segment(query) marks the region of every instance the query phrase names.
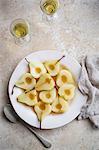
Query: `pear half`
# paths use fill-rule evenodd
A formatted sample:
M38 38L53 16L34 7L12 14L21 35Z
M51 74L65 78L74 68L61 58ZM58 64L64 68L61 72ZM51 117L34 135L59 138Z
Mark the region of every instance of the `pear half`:
M44 63L46 68L48 72L51 76L55 76L59 73L60 67L60 62L56 61L58 60L55 60L51 61L47 61Z
M53 89L55 85L55 83L52 77L47 73L46 73L42 75L37 82L37 83L35 87L37 91L41 91L45 90L45 91Z
M36 84L36 81L30 73L26 73L22 75L21 78L17 81L15 85L20 88L24 89L24 90L28 91L34 88Z
M70 100L74 97L75 93L75 86L72 84L67 84L63 85L63 86L59 88L58 92L60 96L61 96L66 100Z
M39 96L42 102L43 101L45 103L49 103L50 104L55 100L56 96L56 89L54 87L52 90L48 91L44 91L40 92Z
M44 67L43 63L39 62L31 62L29 63L30 71L30 72L34 78L38 78L43 74L47 72L45 67Z
M68 102L64 100L65 99L59 96L58 98L57 96L57 98L52 105L52 111L56 113L63 113L67 111L68 111L68 106L69 108Z
M23 103L29 106L35 106L33 105L37 104L37 94L36 90L32 90L32 91L25 93L20 94L17 99L19 103L20 102Z
M45 117L51 113L51 105L50 104L46 104L40 101L34 106L34 109L37 115L39 121L41 122Z
M74 83L74 80L71 73L67 70L61 70L57 77L56 82L56 84L60 87L65 84L68 83Z

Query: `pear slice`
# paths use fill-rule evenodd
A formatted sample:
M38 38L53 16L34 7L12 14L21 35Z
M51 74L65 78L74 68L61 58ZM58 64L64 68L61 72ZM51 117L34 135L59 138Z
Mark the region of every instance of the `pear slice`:
M47 73L46 73L42 75L37 82L37 83L35 87L37 91L41 91L45 90L45 91L53 89L55 85L55 83L52 77Z
M68 103L65 99L64 101L64 98L63 98L59 96L58 98L57 96L57 98L52 105L52 111L56 113L63 113L67 111L68 111L68 107L69 107Z
M48 72L51 76L55 76L59 73L60 67L60 63L58 62L57 64L57 60L53 61L55 60L51 61L47 61L45 62L45 66Z
M48 72L51 76L55 76L59 73L60 69L60 61L66 56L63 56L58 60L47 61L44 63L46 68Z
M30 73L26 73L22 75L20 79L16 82L15 86L16 86L25 90L28 91L34 88L36 84L36 81Z
M74 97L75 93L75 86L72 84L67 84L63 85L63 86L59 88L58 92L60 96L64 98L66 100L70 100Z
M43 74L47 72L45 67L44 67L43 63L39 62L29 62L30 72L34 78L38 78Z
M56 96L56 89L54 87L52 90L48 91L44 91L40 92L39 96L42 102L43 101L45 103L49 103L50 104L55 100Z
M74 83L74 80L71 73L67 70L61 70L57 77L56 82L56 84L60 87L65 84L68 83Z
M20 102L29 106L35 106L33 105L37 104L37 94L36 90L32 90L32 91L25 93L20 94L17 99L18 101L19 102Z
M51 113L51 105L50 104L46 104L40 101L34 106L34 109L37 115L39 121L41 122L45 117Z

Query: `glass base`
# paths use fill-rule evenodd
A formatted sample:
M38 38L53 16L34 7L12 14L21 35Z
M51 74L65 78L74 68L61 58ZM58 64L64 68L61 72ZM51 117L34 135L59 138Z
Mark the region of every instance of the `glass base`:
M31 39L30 35L26 35L25 37L21 38L14 37L15 43L18 45L24 45L28 43L28 41L29 43Z
M55 23L58 18L58 16L56 12L54 15L49 15L43 14L42 17L42 21L47 24L50 24Z

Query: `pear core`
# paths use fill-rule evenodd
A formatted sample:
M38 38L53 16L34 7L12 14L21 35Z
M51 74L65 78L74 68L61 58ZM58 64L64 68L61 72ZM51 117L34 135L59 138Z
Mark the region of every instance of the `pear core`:
M53 70L55 69L54 65L49 65L49 67L52 71Z
M52 96L51 95L50 93L47 93L46 96L48 99Z
M46 81L49 85L51 80L52 79L47 78L46 79L45 83Z
M65 92L66 95L70 95L71 91L70 93L70 90L66 89Z
M35 71L38 73L42 72L40 71L42 70L38 67L34 69L36 70Z
M60 110L62 107L62 105L61 104L57 104L56 107L56 108Z
M67 79L68 78L64 75L62 75L61 78L62 82L65 83L66 83Z
M31 84L32 80L30 77L26 77L25 80L27 84Z
M33 100L34 100L35 96L34 94L30 93L29 96L30 99Z
M45 110L45 104L41 103L39 106L39 107L41 110Z

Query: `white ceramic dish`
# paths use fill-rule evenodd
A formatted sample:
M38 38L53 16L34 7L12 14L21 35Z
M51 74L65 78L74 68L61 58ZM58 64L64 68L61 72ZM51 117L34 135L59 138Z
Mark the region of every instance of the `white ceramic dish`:
M16 101L17 97L21 92L22 91L18 88L14 88L14 92L12 96L11 92L12 94L12 89L15 83L20 77L22 74L28 71L28 67L27 63L24 58L18 65L14 71L10 79L9 84L8 90L11 103L14 109L21 119L22 119L29 124L35 127L39 128L40 126L36 115L31 108L24 105ZM86 97L82 95L78 89L76 89L76 93L74 99L71 104L68 112L67 112L63 114L52 115L52 114L48 116L43 120L42 125L42 129L51 129L63 126L70 122L77 117L80 112L80 110L82 106L85 102L86 101ZM26 58L30 61L37 60L35 61L40 61L42 62L48 60L58 59L62 57L62 53L58 51L45 50L43 51L38 51L31 54L25 57ZM69 56L66 56L65 58L61 60L61 63L65 65L70 69L74 76L76 80L77 82L78 80L81 69L81 67L79 63L74 59Z

